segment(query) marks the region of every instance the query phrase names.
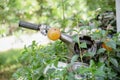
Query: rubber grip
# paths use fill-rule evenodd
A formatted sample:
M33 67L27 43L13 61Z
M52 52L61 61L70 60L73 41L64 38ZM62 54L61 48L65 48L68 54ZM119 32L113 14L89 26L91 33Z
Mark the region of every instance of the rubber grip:
M20 21L19 23L19 27L22 27L34 30L39 30L39 25L38 25L31 23L23 21Z

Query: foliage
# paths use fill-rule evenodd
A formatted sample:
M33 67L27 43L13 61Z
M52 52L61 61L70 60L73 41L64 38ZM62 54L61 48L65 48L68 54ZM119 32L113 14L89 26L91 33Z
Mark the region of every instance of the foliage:
M60 41L50 44L46 46L38 46L34 41L33 44L31 46L27 47L25 47L25 49L22 54L20 58L20 61L23 65L23 67L19 69L18 70L13 76L17 79L19 78L25 80L47 80L56 78L60 78L62 80L74 80L75 78L75 74L82 74L84 79L93 80L112 80L112 79L116 80L120 79L119 75L120 71L120 63L119 61L120 57L119 50L120 52L119 45L120 47L119 41L120 43L118 36L119 38L119 33L114 35L111 39L107 36L107 31L101 30L96 30L91 33L89 33L89 37L90 36L95 40L99 40L102 42L104 42L109 38L109 40L106 44L106 45L111 47L113 51L109 51L101 47L98 48L96 53L88 53L84 53L83 55L77 56L76 55L71 58L71 62L66 67L61 70L56 70L52 69L48 72L50 73L44 74L45 67L48 65L53 64L57 67L58 61L60 61L68 63L67 52L68 54L68 52L65 45ZM72 72L68 72L68 68L75 62L79 60L78 58L82 58L86 57L86 60L88 57L89 56L91 57L88 64L90 65L87 67L81 67L76 70L77 71ZM85 48L86 46L86 44L84 43L80 45L81 48ZM84 25L84 29L86 29L85 27ZM89 29L87 25L87 29ZM81 61L85 62L84 61L84 60ZM90 54L88 55L87 54Z
M88 30L90 31L86 34L89 36L91 36L92 40L99 40L101 42L105 42L107 46L108 46L113 49L109 50L108 50L102 47L103 46L99 46L97 47L97 51L96 53L86 52L82 55L82 58L81 56L80 54L80 58L83 59L83 60L80 60L84 62L83 58L88 59L91 61L87 64L89 64L89 67L85 68L87 67L80 68L76 71L78 74L82 74L85 75L85 79L88 78L86 79L93 80L107 80L105 79L112 80L112 79L116 80L120 79L120 77L118 76L120 73L119 68L120 70L120 65L119 58L120 60L119 53L120 49L119 48L120 46L119 41L120 43L119 36L120 34L119 33L113 34L112 33L112 37L107 36L109 35L109 32L104 30L99 29L95 28L97 29L94 28L94 32L93 29L89 28L90 26L88 27L87 25L86 27L84 26L84 30ZM80 48L82 48L84 46L84 47L87 45L82 43L82 47L81 46L80 44ZM79 30L78 31L82 30L81 29ZM81 55L82 54L81 52L80 52ZM83 30L83 29L81 26L82 29Z
M22 78L20 79L27 80L42 80L43 76L45 79L44 71L45 67L49 64L52 64L57 65L57 64L59 60L64 61L66 62L66 58L67 52L65 45L60 41L58 41L55 43L50 44L46 46L36 46L38 45L34 42L36 41L33 41L32 45L28 47L25 47L25 49L22 53L20 58L19 59L21 60L19 60L23 66L19 69L17 71L13 76L16 78L14 79ZM48 78L47 76L46 78Z
M8 50L10 51L0 52L0 66L1 64L0 69L1 69L7 66L9 66L13 64L16 64L17 62L17 58L19 57L21 50Z
M2 52L0 52L0 79L3 80L5 79L14 80L10 78L12 78L12 74L16 71L17 67L18 69L21 65L17 62L18 56L19 58L20 52L23 50L19 49L16 49L14 50L10 50Z
M64 31L66 27L68 27L72 28L76 26L76 17L79 21L79 23L83 25L82 21L83 22L87 24L90 19L91 19L100 12L106 11L106 10L110 11L111 10L115 10L115 4L114 0L104 0L106 1L100 0L95 0L97 1L91 0L72 0L74 1L68 0L36 0L32 1L28 0L1 0L0 7L0 12L1 10L0 17L0 25L2 25L5 27L0 30L0 34L4 35L2 36L6 36L11 33L9 33L9 29L11 29L11 27L15 27L18 25L13 25L19 22L19 20L31 21L30 22L43 24L41 23L49 24L51 26L55 26L62 27ZM12 31L19 31L19 29L16 29Z
M92 0L86 0L86 1L88 5L90 10L98 10L95 8L101 9L100 12L109 11L115 11L115 0L103 0L105 1L101 0L94 0L96 1ZM94 4L94 5L93 6L93 4Z
M54 64L57 68L58 61L66 62L66 64L68 59L67 55L68 51L65 45L60 41L54 42L56 43L49 44L46 46L38 46L37 43L33 42L33 44L28 47L25 47L19 59L19 61L23 66L17 70L17 72L12 76L16 79L31 80L50 80L54 78L56 78L56 76L62 80L75 80L74 75L77 74L81 74L83 75L85 79L98 80L102 80L106 79L110 80L114 79L118 80L119 78L120 68L120 64L119 60L120 56L119 51L119 34L114 35L111 39L108 36L108 32L104 30L98 29L94 31L92 31L94 28L90 26L86 26L89 22L89 20L93 18L101 12L112 10L113 12L115 9L115 0L85 0L71 0L73 1L67 0L36 0L32 1L28 0L25 1L21 0L1 0L0 7L1 12L0 14L3 16L0 16L0 23L3 25L7 23L9 25L17 22L21 19L32 22L49 24L51 26L55 26L59 27L64 31L66 27L69 27L71 31L73 31L72 27L73 28L77 26L77 30L73 30L75 31L79 34L83 34L81 30L89 30L87 34L92 37L93 40L100 40L101 42L105 42L108 37L109 41L105 44L113 49L111 50L113 51L108 51L105 49L100 47L98 48L96 53L89 52L83 55L78 56L74 56L72 57L70 65L69 65L61 70L51 70L48 74L44 74L44 70L47 65L49 65ZM86 57L89 59L88 56L90 57L89 64L88 62L89 66L87 67L82 67L77 70L78 71L72 72L68 72L67 68L77 60L79 60L78 58L80 58L80 62L81 61L84 62L83 58ZM81 45L78 40L79 38L78 34L76 40L80 45L78 46L81 48L85 48L87 47L86 43L82 43ZM2 30L0 30L0 34L2 34L8 31L4 31L7 29L2 28ZM83 27L78 27L81 26ZM98 57L95 56L97 55Z

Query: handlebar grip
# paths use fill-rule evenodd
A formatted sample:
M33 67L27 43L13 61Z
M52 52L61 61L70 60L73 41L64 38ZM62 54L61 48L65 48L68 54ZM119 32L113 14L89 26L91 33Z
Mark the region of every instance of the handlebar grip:
M19 27L22 27L34 30L39 30L39 25L38 25L31 23L23 21L20 21L19 23Z

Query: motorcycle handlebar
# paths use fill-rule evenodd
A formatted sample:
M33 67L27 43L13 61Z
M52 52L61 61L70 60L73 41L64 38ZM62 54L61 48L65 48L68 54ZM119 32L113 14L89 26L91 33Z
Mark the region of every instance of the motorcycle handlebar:
M22 27L34 30L39 30L39 25L38 25L31 23L23 21L20 21L19 23L19 27Z

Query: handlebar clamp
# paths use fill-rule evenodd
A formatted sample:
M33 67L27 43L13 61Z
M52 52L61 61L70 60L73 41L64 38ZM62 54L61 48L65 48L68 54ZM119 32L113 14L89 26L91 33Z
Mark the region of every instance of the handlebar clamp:
M50 26L48 26L44 24L40 24L39 27L39 31L40 29L41 34L46 35L47 35L48 29L49 31Z

